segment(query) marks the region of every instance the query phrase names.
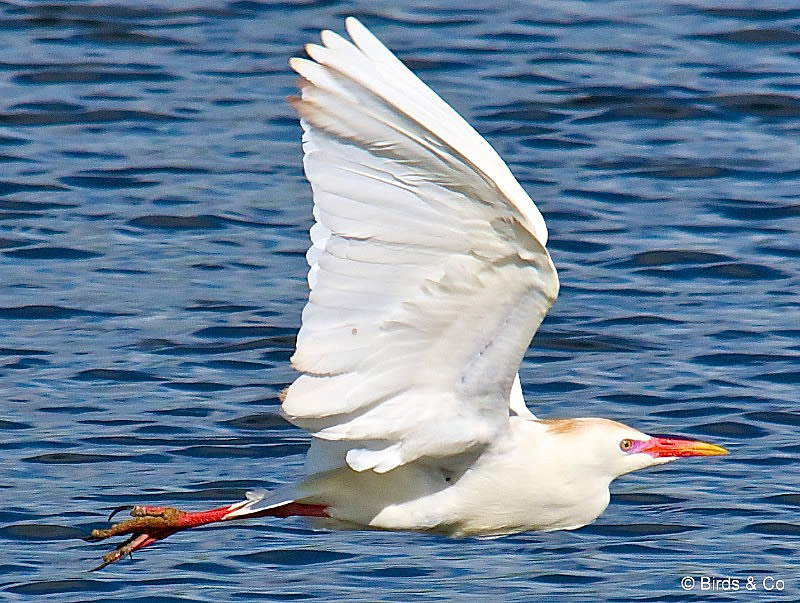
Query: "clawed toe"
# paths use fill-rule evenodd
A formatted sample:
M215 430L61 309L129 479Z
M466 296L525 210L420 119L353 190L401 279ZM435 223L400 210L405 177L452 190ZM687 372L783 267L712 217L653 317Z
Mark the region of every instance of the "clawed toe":
M181 527L178 523L181 517L186 516L186 512L170 507L154 507L135 505L115 508L109 517L109 520L122 510L130 510L131 519L119 522L106 529L93 529L90 535L83 539L89 542L97 542L117 535L132 534L155 533L165 531L172 531L176 528Z
M115 508L111 512L108 517L108 521L111 521L116 514L123 511L130 510L132 511L135 507L134 505L123 505Z
M148 545L165 538L184 527L178 524L180 519L185 516L186 512L170 507L131 506L127 505L115 508L109 516L109 521L118 513L128 509L132 518L117 523L106 529L93 529L89 536L83 539L88 542L98 542L114 536L131 534L130 538L119 544L115 550L103 556L103 562L91 571L97 571Z
M102 563L89 571L97 571L121 559L127 555L132 555L133 552L142 548L158 540L148 534L134 534L128 539L120 544L112 551L104 555Z

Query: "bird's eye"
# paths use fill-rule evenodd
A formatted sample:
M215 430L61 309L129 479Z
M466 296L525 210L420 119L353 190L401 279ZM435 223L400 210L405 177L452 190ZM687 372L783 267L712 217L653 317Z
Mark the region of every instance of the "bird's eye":
M623 452L627 452L628 451L632 448L633 444L633 440L629 439L623 439L620 443L620 448Z

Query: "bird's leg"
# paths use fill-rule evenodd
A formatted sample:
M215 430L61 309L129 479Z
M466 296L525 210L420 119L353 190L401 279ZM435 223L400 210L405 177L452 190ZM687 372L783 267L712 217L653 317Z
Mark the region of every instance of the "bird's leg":
M303 516L327 517L326 506L291 502L274 508L261 510L250 513L240 513L233 517L228 516L247 503L243 502L198 512L189 512L170 507L146 506L122 506L114 510L109 517L109 521L120 511L130 509L131 519L119 522L106 529L94 529L85 540L91 542L98 542L114 536L131 534L130 538L119 544L115 550L103 556L103 562L91 571L98 570L157 541L162 540L179 531L208 524L235 519L244 519L268 516L276 517Z

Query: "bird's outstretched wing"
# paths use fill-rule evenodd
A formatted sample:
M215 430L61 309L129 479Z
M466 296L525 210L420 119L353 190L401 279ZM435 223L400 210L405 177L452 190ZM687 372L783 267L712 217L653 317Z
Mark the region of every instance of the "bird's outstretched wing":
M494 150L469 124L410 71L355 18L345 22L353 43L328 30L322 33L322 44L306 47L311 60L292 58L291 67L301 75L301 97L293 100L303 127L304 168L313 190L315 219L308 253L310 293L292 362L303 374L287 389L282 410L291 422L310 431L317 439L351 442L345 460L352 469L384 472L422 457L448 457L502 438L508 429L510 400L520 407L519 391L511 394L521 359L532 337L558 294L557 274L545 247L547 231L541 214Z

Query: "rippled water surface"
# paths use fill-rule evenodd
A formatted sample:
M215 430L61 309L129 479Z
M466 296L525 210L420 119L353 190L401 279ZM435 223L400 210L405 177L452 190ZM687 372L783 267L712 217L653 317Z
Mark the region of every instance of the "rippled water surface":
M800 455L798 403L800 328L800 10L790 2L688 0L675 2L544 2L490 9L482 2L415 3L210 1L76 2L0 2L0 496L0 597L4 600L100 601L419 600L560 600L567 597L642 601L700 599L700 576L783 579L786 590L771 597L800 598ZM202 508L239 500L246 488L269 488L293 479L301 465L308 437L279 418L277 394L294 376L288 364L304 300L310 192L301 172L300 129L285 99L296 88L286 62L325 26L341 30L346 15L357 15L495 144L545 215L563 290L528 353L521 372L528 402L543 417L607 415L647 430L695 435L730 447L731 457L679 462L618 480L607 512L593 525L574 532L528 534L488 541L399 533L314 531L297 518L187 532L98 573L87 573L107 547L78 541L117 504L144 502ZM717 590L712 600L756 600L755 595ZM686 574L699 580L691 593L678 584Z

